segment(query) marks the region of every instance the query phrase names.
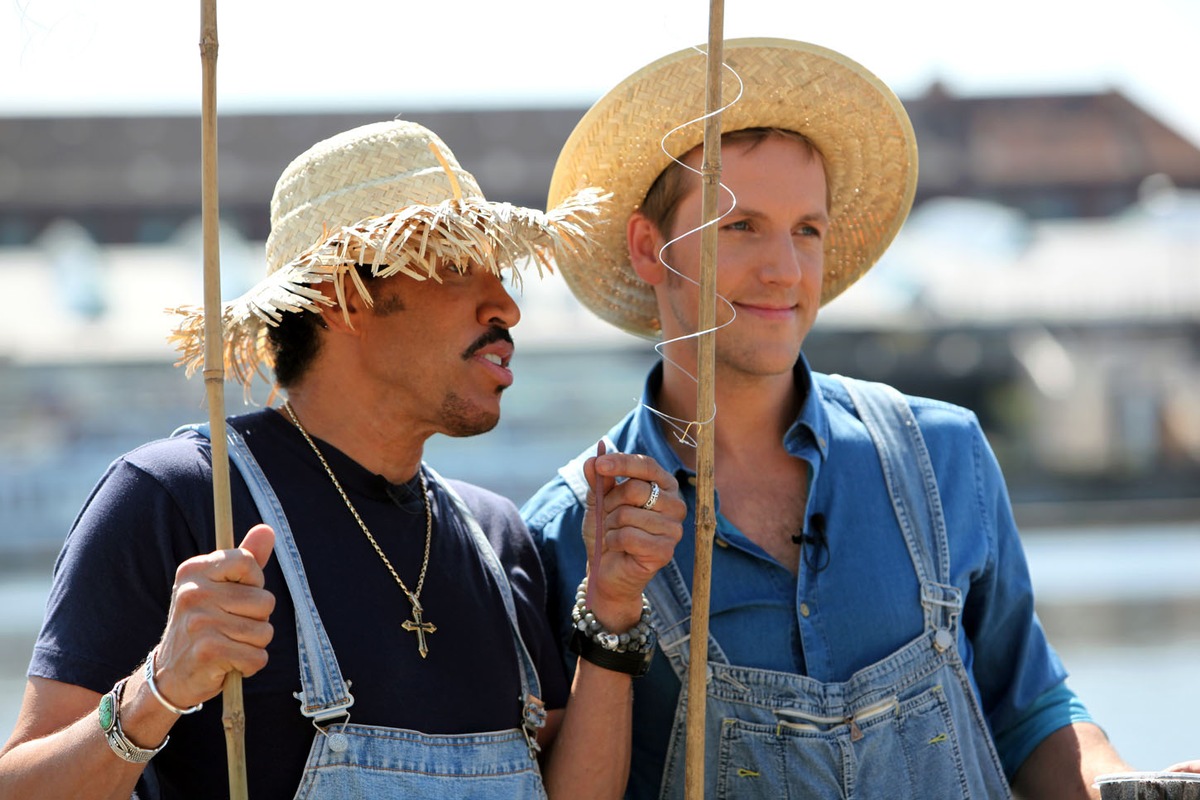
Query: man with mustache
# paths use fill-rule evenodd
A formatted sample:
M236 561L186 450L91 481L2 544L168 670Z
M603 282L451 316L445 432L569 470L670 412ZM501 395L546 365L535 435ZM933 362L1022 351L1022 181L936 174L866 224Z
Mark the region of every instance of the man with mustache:
M654 650L642 590L651 573L669 560L685 511L673 478L648 457L612 454L588 462L588 479L604 482L604 549L595 565L591 641L616 633L616 646L586 648L570 688L544 614L545 584L535 547L513 504L480 488L440 477L421 458L431 435L473 436L490 430L499 419L501 394L514 380L509 367L519 310L500 279L531 259L542 269L560 248L580 248L600 198L584 191L548 214L487 201L438 137L413 122L384 122L355 129L319 143L292 162L276 185L266 279L224 309L226 372L246 385L270 367L283 405L229 418L234 528L246 534L238 549L214 552L210 441L213 431L191 427L116 460L84 507L62 551L17 727L0 755L0 797L211 798L226 796L221 702L213 702L230 670L244 675L246 746L251 797L466 797L619 796L628 770L631 682ZM175 337L193 369L202 353L202 313L185 309Z

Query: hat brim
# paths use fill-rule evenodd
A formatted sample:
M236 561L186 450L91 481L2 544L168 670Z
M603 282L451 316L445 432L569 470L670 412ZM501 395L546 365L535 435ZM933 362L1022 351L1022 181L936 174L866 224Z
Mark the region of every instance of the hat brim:
M723 132L762 127L779 128L805 134L823 155L830 192L830 227L826 238L822 304L829 302L862 276L882 255L906 219L916 190L918 167L916 137L904 107L889 88L861 65L831 50L803 42L768 37L725 41L722 95L727 106L720 117ZM657 338L660 331L654 292L634 271L628 257L625 222L638 209L654 179L673 161L703 142L706 88L706 55L692 48L663 57L633 74L601 98L579 122L560 153L551 182L548 206L587 186L613 194L599 220L594 251L588 258L559 258L559 270L580 303L614 326L642 337ZM745 89L737 100L739 77ZM671 131L691 119L698 122Z
M239 298L222 305L222 326L225 375L248 387L272 363L266 339L267 326L277 325L285 312L315 312L327 307L344 307L346 276L350 277L369 304L372 300L355 267L370 264L372 276L382 278L403 274L418 280L439 279L438 270L447 265L467 265L499 275L509 269L519 283L519 268L531 263L537 271L553 270L557 257L584 260L592 245L591 230L605 199L597 190L587 188L568 197L549 212L473 198L447 200L437 205L412 205L387 215L366 219L333 232L270 274ZM185 367L189 376L204 364L204 310L192 305L168 310L182 317L169 337L181 355L176 365ZM319 287L325 283L333 284L333 299Z

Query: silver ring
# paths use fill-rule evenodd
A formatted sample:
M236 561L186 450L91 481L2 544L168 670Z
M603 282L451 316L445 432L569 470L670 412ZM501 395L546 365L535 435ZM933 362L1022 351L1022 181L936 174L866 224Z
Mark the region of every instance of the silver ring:
M652 481L650 485L650 492L647 501L641 506L643 509L650 510L655 506L660 495L660 488L657 482Z

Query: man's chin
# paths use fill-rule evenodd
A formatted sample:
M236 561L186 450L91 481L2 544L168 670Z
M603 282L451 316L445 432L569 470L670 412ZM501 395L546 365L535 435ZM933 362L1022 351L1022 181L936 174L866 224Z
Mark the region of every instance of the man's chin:
M466 438L486 433L494 429L500 420L498 415L488 420L482 420L469 424L456 425L444 431L445 435L455 438Z
M441 408L442 431L445 435L456 438L462 438L479 435L490 431L496 427L500 419L500 399L498 391L494 398L481 402L468 401L461 395L455 393L446 397Z

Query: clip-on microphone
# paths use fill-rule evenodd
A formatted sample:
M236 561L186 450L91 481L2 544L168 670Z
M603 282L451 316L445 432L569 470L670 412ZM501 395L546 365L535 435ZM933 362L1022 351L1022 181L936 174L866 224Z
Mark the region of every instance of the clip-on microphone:
M792 541L797 544L807 544L815 547L824 546L826 541L825 518L823 514L818 513L811 516L809 520L809 527L812 529L813 533L802 532L791 536Z

